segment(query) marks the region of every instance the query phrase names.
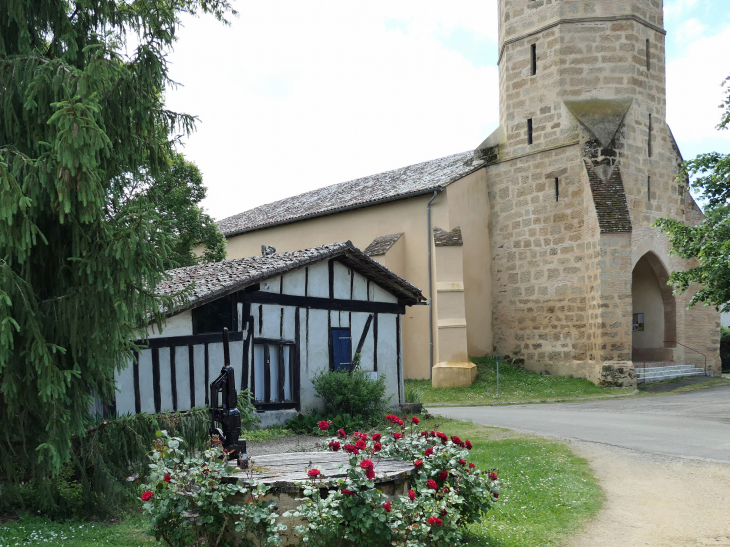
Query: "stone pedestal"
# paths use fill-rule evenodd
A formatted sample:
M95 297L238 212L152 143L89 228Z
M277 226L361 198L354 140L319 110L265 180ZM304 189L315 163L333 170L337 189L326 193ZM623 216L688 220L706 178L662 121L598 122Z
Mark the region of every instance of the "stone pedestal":
M442 362L436 364L433 369L432 382L432 386L436 388L467 387L471 385L477 376L477 369L476 365L470 362Z

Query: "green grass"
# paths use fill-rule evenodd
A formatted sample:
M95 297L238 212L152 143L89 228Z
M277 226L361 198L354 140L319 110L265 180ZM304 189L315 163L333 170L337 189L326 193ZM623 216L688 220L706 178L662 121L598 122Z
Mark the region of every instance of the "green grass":
M603 494L586 461L572 454L564 444L496 428L490 428L459 421L435 418L423 421L417 429L436 429L471 440L474 446L469 459L485 470L498 468L503 485L499 500L480 522L469 527L467 540L469 546L509 547L548 547L561 545L601 508ZM20 545L62 545L70 547L109 545L124 547L161 545L152 538L144 535L146 521L141 515L130 515L116 524L74 521L56 522L38 517L26 517L0 524L0 547Z
M416 389L420 392L423 404L454 404L467 405L490 404L523 401L537 401L558 400L621 394L626 394L627 390L619 388L602 388L585 379L543 375L515 366L500 362L500 395L497 397L497 385L496 366L493 358L472 358L478 369L478 377L471 386L464 388L433 389L429 380L409 380L405 382L406 390Z
M55 521L45 518L33 516L24 516L19 519L0 523L0 547L39 545L54 545L68 547L84 547L108 545L118 547L142 547L163 545L151 537L145 535L146 521L141 515L132 515L126 517L119 523L86 522L77 520Z
M289 429L282 427L273 426L268 428L246 430L241 432L241 438L245 438L248 442L255 441L261 442L271 440L277 438L295 435L295 433Z

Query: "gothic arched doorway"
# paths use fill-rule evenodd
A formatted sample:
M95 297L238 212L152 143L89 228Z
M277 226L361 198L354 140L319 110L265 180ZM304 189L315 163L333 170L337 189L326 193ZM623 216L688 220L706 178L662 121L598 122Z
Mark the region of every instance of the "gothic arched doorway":
M634 360L659 361L674 361L674 343L676 339L676 304L672 289L668 284L669 274L661 261L653 252L648 252L636 263L632 275L633 329L632 344L635 349L633 356Z

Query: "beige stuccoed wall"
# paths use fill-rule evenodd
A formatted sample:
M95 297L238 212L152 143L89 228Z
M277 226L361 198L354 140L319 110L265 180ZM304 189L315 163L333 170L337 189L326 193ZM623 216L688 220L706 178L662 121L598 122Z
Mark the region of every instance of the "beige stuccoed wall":
M230 237L227 241L227 259L258 255L262 244L274 246L278 252L292 251L350 239L357 248L364 249L377 237L400 232L404 234L391 250L399 251L403 258L395 260L394 266L403 270L397 273L420 289L428 298L426 203L432 198L430 194L331 215L268 228ZM430 370L428 322L428 306L406 307L406 313L402 318L403 330L404 370L406 378L429 378ZM432 216L434 225L448 225L448 209L445 195L441 192L432 204Z

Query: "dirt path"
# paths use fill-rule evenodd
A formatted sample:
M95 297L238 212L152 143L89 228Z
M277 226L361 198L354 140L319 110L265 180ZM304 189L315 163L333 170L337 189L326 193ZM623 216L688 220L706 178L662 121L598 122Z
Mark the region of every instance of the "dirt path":
M584 532L574 538L566 547L637 547L641 546L670 547L730 546L730 464L652 454L595 443L570 441L571 450L589 461L606 494L604 507L595 520L587 524Z

